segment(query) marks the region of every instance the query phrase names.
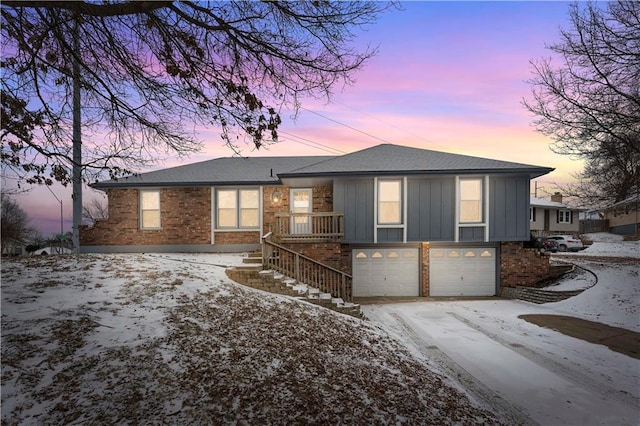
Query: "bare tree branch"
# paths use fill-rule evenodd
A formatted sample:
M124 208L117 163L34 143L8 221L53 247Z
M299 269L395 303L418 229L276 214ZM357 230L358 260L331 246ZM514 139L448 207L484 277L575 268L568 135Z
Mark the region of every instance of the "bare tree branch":
M532 87L532 97L523 101L524 106L537 117L533 121L538 131L553 138L552 151L585 160L585 168L577 177L580 183L562 188L584 205L597 206L626 199L640 184L640 2L617 1L605 5L573 3L569 9L571 28L560 31L560 42L547 46L561 63L546 59L531 62L534 76L529 82Z
M86 1L70 2L36 1L7 1L1 3L2 67L2 161L23 173L26 182L49 183L56 179L64 184L70 182L73 63L77 60L81 70L83 151L85 180L91 180L105 169L115 178L165 155L184 156L197 151L203 143L189 127L203 126L217 128L226 144L234 148L246 137L254 147L276 142L281 121L279 111L284 107L297 108L304 97L329 98L337 85L353 83L352 76L375 52L374 48L354 49L355 29L374 23L390 4L374 2L212 2ZM79 49L74 48L73 31L76 19L79 23Z

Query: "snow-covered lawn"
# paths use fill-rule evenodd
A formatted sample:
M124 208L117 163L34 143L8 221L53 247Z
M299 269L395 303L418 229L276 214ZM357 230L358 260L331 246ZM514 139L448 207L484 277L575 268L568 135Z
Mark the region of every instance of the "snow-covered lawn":
M600 240L583 252L559 255L553 259L574 262L598 275L597 285L588 273L571 277L559 286L590 288L576 297L554 304L535 305L520 301L490 300L369 305L363 308L371 321L362 321L289 298L253 290L229 281L223 266L241 264L242 255L96 255L40 257L2 260L2 424L528 424L639 424L640 414L640 361L606 348L539 327L518 317L524 314L566 314L640 332L640 266L637 243Z
M239 264L240 255L128 255L44 256L2 260L2 424L398 424L496 424L500 421L487 409L469 401L462 390L419 359L377 325L340 314L293 299L264 293L235 284L226 277L222 265Z

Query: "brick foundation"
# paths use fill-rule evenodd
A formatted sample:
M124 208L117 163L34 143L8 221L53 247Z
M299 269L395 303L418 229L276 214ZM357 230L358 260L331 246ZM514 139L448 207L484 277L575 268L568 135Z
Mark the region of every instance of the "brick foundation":
M321 243L282 243L282 245L303 255L329 266L344 272L351 274L351 249L348 245L344 245L338 242L323 242Z

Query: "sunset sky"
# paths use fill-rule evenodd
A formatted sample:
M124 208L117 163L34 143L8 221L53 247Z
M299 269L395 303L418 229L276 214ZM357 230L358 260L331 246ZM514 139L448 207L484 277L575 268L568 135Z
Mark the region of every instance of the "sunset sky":
M552 55L544 45L558 41L560 27L568 26L568 2L408 2L402 4L402 10L393 10L385 14L378 23L361 33L357 43L379 45L379 53L355 74L355 86L337 87L331 103L308 99L294 121L288 111L282 111L283 123L278 144L256 151L248 145L242 149L245 156L320 155L348 153L383 143L388 143L557 168L554 172L538 179L539 197L554 191L553 182L567 182L582 166L580 162L553 153L549 148L551 139L536 132L531 125L533 117L522 105L522 99L530 96L530 87L525 80L532 77L530 60ZM46 188L38 188L16 198L39 229L46 235L60 231L60 205ZM200 129L199 135L205 143L202 152L187 159L185 164L233 154L223 145L216 128ZM55 186L51 190L63 201L65 231L71 231L71 188ZM179 164L167 159L153 168L169 167ZM84 194L85 200L95 197L95 191L88 189Z

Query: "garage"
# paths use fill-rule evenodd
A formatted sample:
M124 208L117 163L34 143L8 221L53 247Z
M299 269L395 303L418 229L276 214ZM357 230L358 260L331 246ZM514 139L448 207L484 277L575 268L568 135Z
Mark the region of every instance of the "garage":
M353 297L390 296L418 296L420 283L419 276L419 248L390 248L378 249L357 249L352 251L353 267Z
M483 247L469 248L435 248L431 247L429 255L429 284L431 296L492 296L496 294L496 249Z

